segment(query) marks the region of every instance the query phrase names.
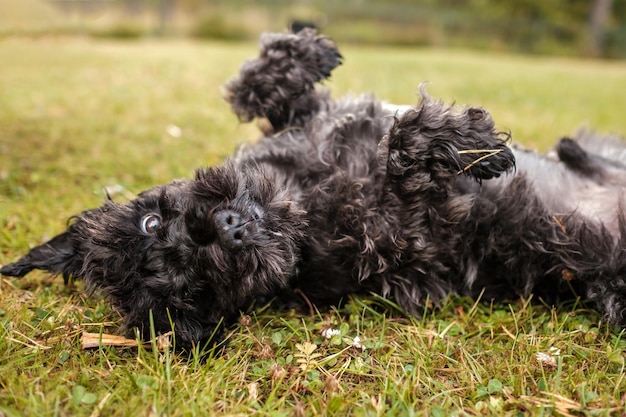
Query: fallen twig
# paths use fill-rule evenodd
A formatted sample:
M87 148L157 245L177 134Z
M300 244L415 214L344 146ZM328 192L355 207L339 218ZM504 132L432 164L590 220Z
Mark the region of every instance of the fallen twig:
M96 348L102 346L131 347L138 347L140 343L143 347L151 347L153 342L145 342L141 343L136 339L131 339L121 336L113 335L102 333L97 333L83 332L81 337L82 341L82 348L85 349ZM156 345L157 349L162 350L171 346L171 342L170 338L172 331L156 337Z

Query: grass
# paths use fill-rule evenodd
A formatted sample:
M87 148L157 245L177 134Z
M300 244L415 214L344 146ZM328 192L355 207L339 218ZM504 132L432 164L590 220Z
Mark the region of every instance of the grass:
M514 301L510 306L451 299L438 311L427 311L422 319L407 318L388 302L374 297L349 299L339 308L309 316L294 312L279 313L267 308L251 312L228 332L229 344L221 355L213 355L204 361L146 349L104 347L83 351L80 342L81 331L115 333L122 321L99 294L87 297L81 285L65 288L59 280L35 273L19 281L3 277L0 286L0 415L152 416L207 415L433 415L618 415L626 412L626 338L620 330L606 325L596 313L577 303L553 309L538 302ZM104 200L104 186L120 201L152 185L190 175L194 167L218 163L238 145L255 138L254 126L240 125L220 98L219 86L235 73L242 60L255 54L255 45L240 43L195 43L183 41L119 43L68 38L6 38L0 42L0 201L0 265L15 259L35 244L63 230L67 217ZM623 110L626 64L421 49L381 49L344 47L345 62L328 84L338 94L369 91L398 104L414 102L419 82L430 80L429 93L444 100L486 106L502 130L511 130L515 142L547 150L554 139L584 125L608 132L626 132ZM322 334L327 327L339 332L327 340Z

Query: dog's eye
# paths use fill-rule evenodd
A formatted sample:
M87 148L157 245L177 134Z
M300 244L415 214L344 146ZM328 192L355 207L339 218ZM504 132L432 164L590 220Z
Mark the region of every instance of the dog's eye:
M155 234L158 229L161 225L161 219L159 215L153 214L149 214L144 216L141 220L141 229L143 233L150 235Z

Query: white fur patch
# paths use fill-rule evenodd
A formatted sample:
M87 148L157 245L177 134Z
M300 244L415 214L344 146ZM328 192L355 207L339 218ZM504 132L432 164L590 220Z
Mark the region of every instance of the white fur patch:
M388 103L383 103L382 106L383 109L397 116L401 116L402 115L412 108L412 106L408 105L399 105Z

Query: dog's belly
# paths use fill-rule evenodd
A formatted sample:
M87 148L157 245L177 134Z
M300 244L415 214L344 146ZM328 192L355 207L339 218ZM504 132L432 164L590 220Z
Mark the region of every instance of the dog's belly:
M527 151L514 149L517 167L516 171L494 180L485 182L484 186L486 190L506 187L515 176L524 176L527 180L538 199L543 203L547 210L555 215L567 215L574 214L580 216L598 225L602 224L616 238L620 237L619 226L620 207L626 205L623 189L626 184L609 183L601 184L594 179L585 177L569 169L566 165L555 159Z

